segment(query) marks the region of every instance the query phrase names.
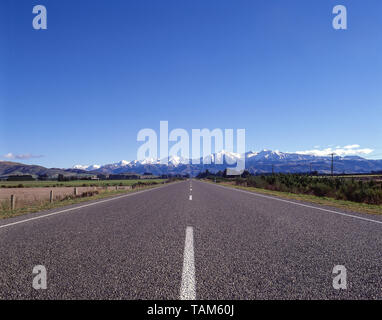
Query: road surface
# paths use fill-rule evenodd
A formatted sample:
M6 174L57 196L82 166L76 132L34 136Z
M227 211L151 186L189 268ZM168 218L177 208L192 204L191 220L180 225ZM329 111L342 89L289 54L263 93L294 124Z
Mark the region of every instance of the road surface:
M133 194L0 221L0 299L382 299L382 218L375 216L352 213L343 213L339 210L254 194L194 180L189 180ZM33 268L38 265L45 266L47 274L47 289L35 290L32 285L34 277ZM333 289L333 268L338 265L346 267L346 289Z

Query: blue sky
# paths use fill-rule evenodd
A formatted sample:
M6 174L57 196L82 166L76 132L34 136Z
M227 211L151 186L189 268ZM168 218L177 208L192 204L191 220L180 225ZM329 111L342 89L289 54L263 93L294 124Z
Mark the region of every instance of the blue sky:
M191 128L246 128L247 150L274 149L291 152L359 145L356 149L374 149L367 158L382 158L382 54L382 2L378 0L357 1L333 0L265 0L261 1L221 0L138 0L134 1L54 0L2 0L0 6L0 159L18 161L53 167L70 167L76 164L102 164L135 159L139 144L136 140L137 132L144 127L159 130L159 120L168 120L170 129L183 128L191 132ZM348 10L348 30L337 31L332 28L332 8L338 4L346 5ZM37 4L45 5L48 12L48 30L35 31L32 27L32 7Z

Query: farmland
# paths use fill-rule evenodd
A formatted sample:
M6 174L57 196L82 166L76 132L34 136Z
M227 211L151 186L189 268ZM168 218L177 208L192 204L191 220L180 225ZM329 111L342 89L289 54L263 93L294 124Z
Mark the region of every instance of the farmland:
M6 181L0 183L0 218L4 218L32 212L39 211L90 200L99 199L125 193L144 188L151 188L166 183L174 181L176 179L148 179L146 180L105 180L101 181L95 180L84 180L57 182L58 181L20 181L14 182ZM12 198L15 200L12 205Z
M140 182L143 183L149 183L151 182L160 183L165 181L165 179L155 179L139 180L135 180L84 180L62 181L4 181L0 181L0 188L36 188L63 187L96 187L119 186L130 186Z

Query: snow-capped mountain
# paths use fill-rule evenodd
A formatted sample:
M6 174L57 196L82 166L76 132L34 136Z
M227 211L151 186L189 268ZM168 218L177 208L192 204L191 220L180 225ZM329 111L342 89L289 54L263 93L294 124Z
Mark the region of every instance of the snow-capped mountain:
M251 152L247 154L248 158L256 160L256 161L261 160L279 160L284 159L286 158L288 154L286 153L279 152L278 150L274 151L263 149L265 150L263 150L259 152Z
M252 161L279 161L283 160L296 161L313 160L317 158L316 156L312 155L306 155L295 153L281 152L277 150L274 151L265 149L259 152L249 152L246 154L246 158Z
M237 161L242 156L238 153L235 153L223 150L219 152L214 154L209 155L203 158L203 163L207 163L222 164L226 163L229 164L235 164Z
M170 156L169 159L169 164L173 166L178 166L184 164L188 164L190 162L189 159L183 158L185 157L175 156Z
M170 156L167 163L163 164L159 159L148 158L143 160L137 160L129 161L123 160L119 162L102 166L96 165L87 166L77 165L72 169L80 169L95 173L115 174L131 172L140 173L150 172L154 174L179 174L190 173L194 174L207 169L212 172L219 171L236 164L241 155L237 153L222 150L222 151L200 158L198 165L193 161L177 156ZM309 172L310 170L317 171L324 173L329 173L331 169L331 157L327 156L320 156L267 150L263 150L259 152L250 151L241 157L245 157L246 169L253 173L278 172ZM358 156L349 156L341 157L337 156L335 158L335 172L340 173L344 172L363 173L382 170L382 160L368 160Z
M71 168L76 169L78 169L87 171L91 171L99 169L102 166L98 165L76 165Z

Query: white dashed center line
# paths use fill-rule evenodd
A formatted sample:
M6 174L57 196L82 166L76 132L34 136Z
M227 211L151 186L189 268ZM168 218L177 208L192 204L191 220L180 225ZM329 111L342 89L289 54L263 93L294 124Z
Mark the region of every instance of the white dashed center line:
M187 227L186 230L183 267L180 294L180 300L196 300L196 287L195 272L194 255L193 232L193 227Z

